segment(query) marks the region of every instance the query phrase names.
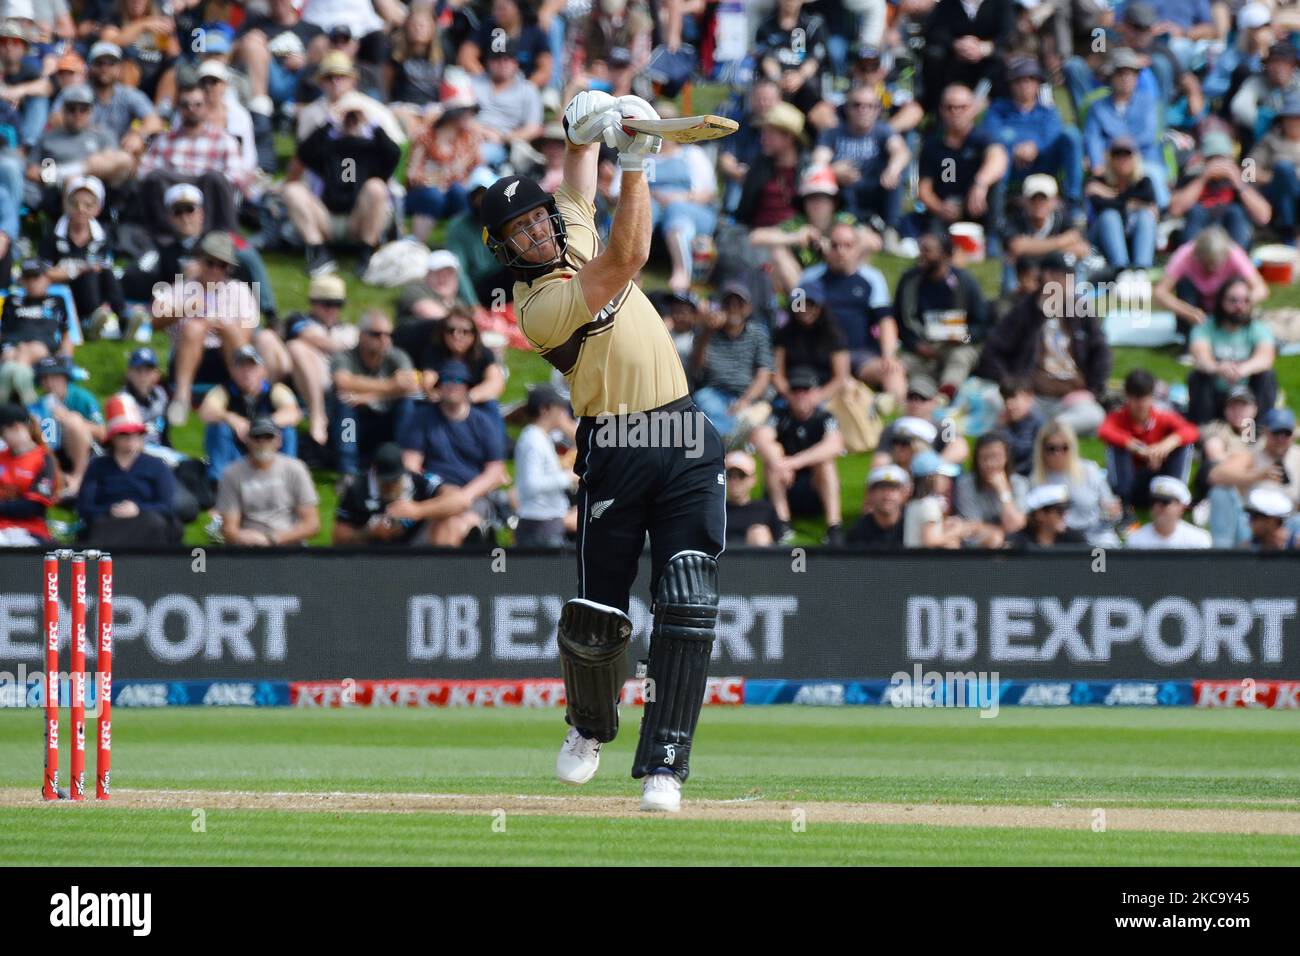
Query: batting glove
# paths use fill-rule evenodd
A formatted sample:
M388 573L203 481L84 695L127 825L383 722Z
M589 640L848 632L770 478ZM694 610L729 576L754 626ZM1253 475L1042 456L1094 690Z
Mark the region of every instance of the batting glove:
M660 119L659 115L652 105L640 97L633 95L625 95L616 100L613 109L622 118L647 119ZM613 124L605 130L604 137L607 144L621 153L629 149L637 134L625 132L619 124Z
M605 129L618 122L618 100L610 94L598 91L583 91L574 96L565 109L563 123L569 141L576 145L587 145L600 138Z

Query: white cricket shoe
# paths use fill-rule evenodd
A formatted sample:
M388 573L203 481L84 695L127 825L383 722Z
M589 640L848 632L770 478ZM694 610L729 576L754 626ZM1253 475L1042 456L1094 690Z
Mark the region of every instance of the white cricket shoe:
M655 773L645 778L643 785L643 793L640 810L659 812L679 812L681 804L681 782L673 773Z
M595 774L599 765L601 742L582 736L576 728L570 728L556 760L556 775L560 781L577 786L587 783Z

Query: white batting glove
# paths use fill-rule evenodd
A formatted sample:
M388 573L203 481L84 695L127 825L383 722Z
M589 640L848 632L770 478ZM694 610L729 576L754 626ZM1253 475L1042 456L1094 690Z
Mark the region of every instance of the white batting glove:
M604 130L617 122L617 111L618 101L610 94L598 91L582 91L573 97L564 111L563 123L569 140L576 145L587 145L600 138Z
M642 98L634 95L625 95L617 99L614 108L619 116L638 119L660 119L659 115L652 105ZM635 134L624 132L620 125L615 124L606 129L604 136L606 144L622 153L627 150L635 139Z

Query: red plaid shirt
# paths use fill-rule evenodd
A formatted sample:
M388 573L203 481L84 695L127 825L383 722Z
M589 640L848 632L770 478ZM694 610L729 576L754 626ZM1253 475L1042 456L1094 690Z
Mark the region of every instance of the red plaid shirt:
M198 176L211 171L223 173L239 192L244 193L252 180L253 172L245 165L239 143L227 132L212 124L206 124L194 134L189 134L179 127L159 135L141 160L138 172L142 177L158 170L167 170L183 176Z

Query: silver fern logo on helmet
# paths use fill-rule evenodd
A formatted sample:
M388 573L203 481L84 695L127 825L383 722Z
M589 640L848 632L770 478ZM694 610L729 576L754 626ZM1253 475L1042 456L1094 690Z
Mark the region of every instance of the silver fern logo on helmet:
M519 181L516 180L507 187L504 192L504 196L508 201L512 201L515 193L519 186Z

